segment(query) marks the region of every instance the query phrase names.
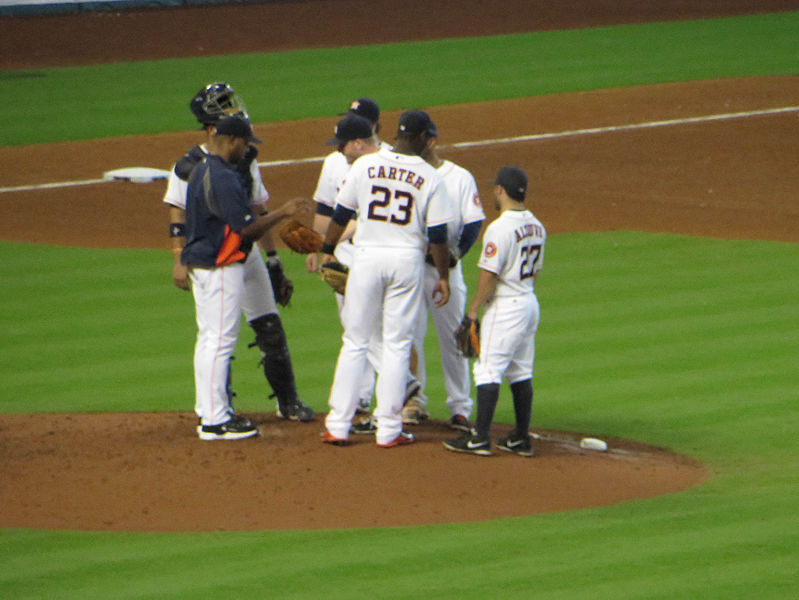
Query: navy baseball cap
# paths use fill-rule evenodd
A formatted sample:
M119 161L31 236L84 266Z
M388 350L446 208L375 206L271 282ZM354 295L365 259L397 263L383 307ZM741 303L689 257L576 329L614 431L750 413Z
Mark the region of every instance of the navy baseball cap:
M378 104L373 100L366 97L355 99L351 104L348 112L358 115L367 119L373 124L379 123L380 111Z
M363 117L353 113L352 112L339 121L335 129L335 136L326 142L326 145L341 145L356 139L367 139L372 137L374 133L370 121Z
M226 135L245 139L249 143L262 143L262 141L253 135L253 132L249 121L238 115L232 115L219 120L216 124L216 135Z
M400 116L398 128L398 133L414 135L424 133L432 137L438 137L437 129L427 113L423 111L414 109L406 111Z
M491 183L498 185L504 188L509 197L517 201L523 201L527 192L528 184L528 179L526 174L521 168L514 166L503 166L499 171L495 179Z

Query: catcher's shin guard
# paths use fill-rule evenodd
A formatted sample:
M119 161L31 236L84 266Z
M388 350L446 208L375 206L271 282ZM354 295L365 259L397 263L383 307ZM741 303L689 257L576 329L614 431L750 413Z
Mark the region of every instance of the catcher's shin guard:
M255 332L256 338L255 344L261 352L265 376L278 400L280 407L295 403L298 399L298 393L286 337L280 318L277 314L269 314L253 320L249 323Z

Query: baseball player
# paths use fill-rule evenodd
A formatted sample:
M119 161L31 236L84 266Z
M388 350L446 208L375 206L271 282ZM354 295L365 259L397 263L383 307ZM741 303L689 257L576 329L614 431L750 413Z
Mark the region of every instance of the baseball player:
M448 225L447 234L451 265L449 276L451 295L449 302L441 307L435 307L431 299L432 290L438 274L429 257L424 270L424 310L420 316L414 342L418 357L416 376L421 388L415 396L407 402L402 411L404 423L416 424L429 415L425 407L427 399L423 392L426 381L426 373L424 355L424 343L428 322L428 312L432 315L439 342L441 361L447 395L446 403L450 413L449 425L453 428L466 432L470 430L469 418L473 403L470 397L471 385L469 374L469 362L459 352L452 334L463 318L467 295L467 291L462 270L461 261L477 239L485 217L474 178L467 170L438 156L436 148L438 137L431 137L422 155L425 160L438 170L443 179L454 210L454 218Z
M356 215L357 225L353 240L355 252L349 275L344 312L345 329L330 396L323 442L339 445L347 444L351 421L358 403L357 390L350 384L363 372L369 341L378 330L382 333L383 345L377 385L377 421L376 442L379 447L389 448L414 442L413 436L402 431L401 411L404 400L413 335L422 303L421 285L424 263L424 249L428 243L439 274L434 290L438 306L449 300L447 224L452 218L452 211L444 184L437 171L420 157L430 137L436 135L435 127L426 112L411 110L400 117L395 148L364 155L354 162L338 195L336 208L327 231L322 251L324 260L330 258L349 220Z
M510 384L515 412L515 428L509 435L497 441L497 448L523 456L534 456L529 431L533 393L532 385L535 337L539 322L539 305L535 292L535 282L543 263L546 232L542 224L524 205L529 180L523 170L512 165L500 168L494 183L495 205L500 214L484 232L482 253L478 262L479 271L477 288L466 316L476 320L481 306L487 305L481 328L480 353L473 370L477 393L477 417L474 432L442 443L447 450L486 456L492 453L490 429L503 375Z
M314 230L324 235L326 231L335 207L335 202L338 191L355 157L349 158L344 152L347 148L347 140L325 158L313 197L317 204L313 225ZM353 100L346 115L355 115L367 120L370 125L372 145L382 146L378 136L380 128L380 110L378 104L370 98L364 97ZM359 412L368 412L371 404L375 381L375 370L370 361L366 366L363 374L359 379ZM351 239L354 229L354 223L345 232L334 253L336 259L347 267L351 267L353 250ZM316 272L319 266L317 253L310 253L306 261L306 267L309 272ZM343 306L344 297L336 293L336 297L340 318ZM354 128L347 136L354 132L361 136L365 131L358 132ZM356 144L349 144L350 152Z
M304 422L313 421L314 411L299 399L287 341L277 307L273 285L280 288L292 286L285 277L268 229L258 241L266 250L268 265L264 263L257 245L247 256L245 264L245 287L242 310L256 337L256 343L261 353L265 376L277 399L278 415L283 418ZM176 163L169 177L164 202L168 205L170 222L169 229L174 257L173 277L176 287L189 290L188 269L179 261L185 242L185 213L188 179L192 171L208 154L208 145L213 139L216 123L225 115L236 114L247 117L246 109L242 100L229 84L218 82L204 87L191 99L190 108L205 132L206 143L194 147ZM250 196L256 215L267 214L266 205L269 195L262 181L256 158L257 150L250 145L245 155L235 167Z
M324 236L335 207L337 194L354 160L366 153L375 152L381 148L390 149L390 145L380 141L378 136L380 129L380 108L372 98L362 97L353 101L343 119L336 126L336 137L326 143L338 148L325 158L313 198L317 203L313 224L314 229ZM367 415L370 411L376 375L375 368L379 361L376 344L370 344L369 360L362 376L358 379L359 399L357 412ZM351 268L354 249L352 239L355 229L355 222L351 220L335 248L334 257L344 265ZM376 426L370 419L354 425L353 431L357 433L374 433ZM318 254L310 253L306 261L307 272L316 272L319 267ZM419 390L419 383L414 377L410 377L406 391L407 399ZM341 320L345 296L335 294ZM364 121L369 124L371 135L365 138L367 131L364 127Z
M339 145L337 149L326 156L319 176L313 198L317 203L313 224L314 230L324 235L334 211L337 193L352 163L358 156L350 157L345 155L343 146ZM384 147L391 148L387 143L379 141L380 121L380 110L378 104L371 98L364 97L356 99L352 102L345 116L354 115L367 119L371 126L373 143L380 148ZM309 272L316 272L318 268L318 254L310 253L306 261L306 267ZM352 251L346 247L342 247L338 260L347 266L351 264ZM354 225L350 230L343 234L340 243L349 242L354 231Z
M245 295L246 259L254 241L279 220L311 209L310 201L298 199L290 201L273 213L257 217L253 215L250 194L235 167L244 158L250 144L261 142L253 136L249 121L239 115L231 115L217 121L207 149L208 155L191 171L186 194L186 244L181 253L181 263L187 268L195 301L198 331L194 357L196 412L202 418L198 433L201 440L235 440L257 435L257 429L250 421L235 414L230 403L228 393L229 360L236 345Z

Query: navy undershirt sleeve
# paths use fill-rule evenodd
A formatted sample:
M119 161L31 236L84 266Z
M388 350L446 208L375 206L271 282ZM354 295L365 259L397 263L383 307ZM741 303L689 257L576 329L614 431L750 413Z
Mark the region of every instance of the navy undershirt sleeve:
M482 225L483 220L478 220L464 225L463 230L458 245L458 249L461 257L465 256L477 239L479 235Z
M326 204L317 201L316 214L328 217L332 216L334 212L334 208Z
M434 226L428 227L427 234L428 232L428 239L430 243L446 243L447 239L447 228L446 224L442 224Z
M351 209L345 207L339 204L333 213L332 217L332 221L340 226L345 227L350 220L354 217L355 211Z

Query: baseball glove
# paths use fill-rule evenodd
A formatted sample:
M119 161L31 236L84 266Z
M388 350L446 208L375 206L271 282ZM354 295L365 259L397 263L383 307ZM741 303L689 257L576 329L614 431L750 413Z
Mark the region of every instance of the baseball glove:
M299 253L306 254L320 251L323 240L322 236L295 219L290 219L281 228L279 232L280 237L289 249Z
M275 299L277 303L284 307L288 305L293 293L294 287L292 281L285 276L282 263L276 259L270 258L267 262L267 268L272 286Z
M455 333L456 345L464 357L469 358L474 358L479 357L480 351L480 323L479 319L471 320L468 316L464 316L458 328Z
M338 261L330 261L323 263L320 267L320 277L338 293L343 295L345 292L349 268Z

